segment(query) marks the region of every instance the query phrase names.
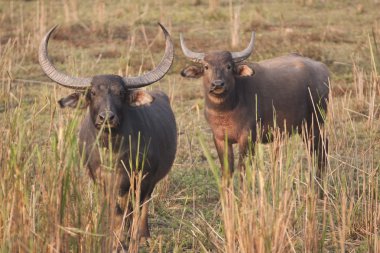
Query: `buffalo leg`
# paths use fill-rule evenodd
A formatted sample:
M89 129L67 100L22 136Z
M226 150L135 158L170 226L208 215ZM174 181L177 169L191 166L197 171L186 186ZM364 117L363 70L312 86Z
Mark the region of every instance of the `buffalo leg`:
M143 242L147 239L150 238L149 226L148 222L148 218L149 204L152 192L153 192L153 187L150 187L150 188L147 192L142 194L141 204L142 206L141 210L141 214L139 226L139 231L140 241Z
M239 151L238 168L241 172L244 172L245 170L245 165L244 160L247 154L247 150L248 142L247 140L240 140L238 144Z
M128 202L128 195L129 187L121 187L121 182L119 182L123 180L118 179L118 183L117 186L119 191L116 204L115 202L116 208L114 218L112 222L112 231L114 234L114 241L113 245L114 249L114 252L126 252L127 249L125 243L125 235L124 233L125 227L130 227L131 220L129 217L125 219L125 214L130 214L132 211L131 205Z
M328 141L327 137L323 136L323 132L322 134L319 129L315 131L312 145L313 152L316 157L317 161L318 168L316 178L322 182L326 169L327 162L328 146Z
M328 145L328 140L325 136L323 132L323 121L318 124L314 119L309 125L308 130L309 128L308 138L310 141L310 155L316 160L317 164L316 178L318 183L323 187L323 180L325 173L327 163ZM323 194L321 188L319 192L322 198Z
M249 152L250 151L252 156L253 157L255 152L254 151L254 140L251 139L248 134L246 135L242 135L239 139L238 145L239 151L238 169L242 171L243 173L245 170L245 162L244 160ZM249 144L251 144L250 148L252 149L250 150L249 151Z
M223 140L217 139L214 136L214 141L217 151L219 159L221 164L222 172L223 176L228 173L228 176L231 177L233 173L234 169L234 157L232 144L228 143L227 144L227 151L225 149L226 144L224 138ZM227 152L228 170L227 172L225 169L225 160L226 152Z

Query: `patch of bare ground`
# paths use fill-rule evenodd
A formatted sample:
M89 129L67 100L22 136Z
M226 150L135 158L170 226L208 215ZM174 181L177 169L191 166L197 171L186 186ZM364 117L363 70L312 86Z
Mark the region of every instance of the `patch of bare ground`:
M77 47L87 47L92 44L97 44L103 41L114 40L128 40L131 34L129 27L127 25L111 26L93 26L89 24L83 22L67 25L63 25L59 27L53 36L54 39L65 42Z
M122 56L121 52L115 49L110 49L112 50L105 50L101 52L93 54L94 57L99 58L120 58Z

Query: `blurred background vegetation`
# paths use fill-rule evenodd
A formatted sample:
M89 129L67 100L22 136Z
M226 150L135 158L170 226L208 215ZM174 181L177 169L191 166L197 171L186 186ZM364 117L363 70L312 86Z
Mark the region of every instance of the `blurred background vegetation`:
M37 52L40 39L53 25L60 25L50 42L49 53L57 68L72 75L89 76L100 74L136 75L155 67L164 52L164 38L156 22L161 22L168 28L176 47L174 64L166 77L147 89L162 89L170 96L177 120L179 137L177 157L171 172L158 186L154 193L150 212L153 237L149 244L140 246L140 252L380 252L380 198L379 193L380 139L380 86L379 81L380 51L380 2L376 0L349 1L305 0L281 1L176 0L116 1L47 0L43 1L0 1L0 163L0 252L102 252L104 242L109 236L102 222L104 218L100 190L90 180L78 154L76 130L84 111L59 110L56 101L71 92L52 83L43 73L38 65ZM229 190L217 178L216 154L210 131L202 115L203 103L200 80L187 80L180 77L179 71L189 63L180 50L179 34L184 33L188 47L195 51L240 50L246 47L252 30L256 32L255 50L249 60L257 61L293 52L324 62L331 70L331 96L326 128L331 141L327 186L327 198L320 200L316 196L312 178L314 167L307 157L307 149L299 137L280 139L269 145L257 145L256 158L248 160L251 173L243 184Z

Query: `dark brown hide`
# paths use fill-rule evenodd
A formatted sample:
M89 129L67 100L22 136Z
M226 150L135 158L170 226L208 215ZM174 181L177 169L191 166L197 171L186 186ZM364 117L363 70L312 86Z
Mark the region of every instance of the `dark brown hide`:
M153 70L136 77L123 77L115 75L100 75L88 78L72 77L56 69L48 57L48 41L55 27L50 30L41 41L39 51L39 59L40 65L47 76L62 86L78 90L80 90L59 101L60 107L88 107L88 111L80 127L79 139L80 149L86 160L86 164L93 179L100 182L108 181L109 185L115 185L121 200L116 208L116 221L110 221L115 237L114 248L120 244L117 240L123 240L123 220L124 210L123 199L131 188L129 171L142 171L143 177L141 185L140 206L142 206L141 217L139 221L138 236L143 237L149 237L148 216L148 206L150 197L155 186L169 171L173 163L175 157L177 141L176 122L168 98L164 93L157 91L149 92L135 89L155 83L165 76L172 64L174 56L174 48L170 36L165 27L159 24L165 36L165 53L161 61ZM103 180L111 174L102 169L100 150L105 150L112 155L118 174L116 181ZM84 102L78 103L82 97Z
M119 197L121 198L127 194L130 188L130 180L127 172L137 168L142 169L144 178L141 187L141 204L145 203L143 209L142 217L140 225L140 236L149 238L148 218L147 213L149 200L155 186L169 171L175 158L177 138L175 118L170 106L169 99L163 92L155 91L150 92L139 90L129 90L125 88L122 77L112 75L94 76L90 87L84 96L88 107L88 111L81 125L79 137L80 148L84 153L90 173L93 179L97 181L102 179L100 175L106 174L101 171L99 148L106 148L115 152L113 156L117 161L117 165L121 179L119 181ZM72 99L78 100L79 96L72 95L60 100L61 106L71 106L76 103ZM106 118L102 121L98 118L103 112ZM123 215L123 210L119 207L119 215ZM99 138L98 145L95 139ZM138 158L139 164L135 166ZM111 120L109 115L113 115ZM98 132L103 128L103 132ZM136 150L140 150L139 155Z
M324 64L296 54L292 54L251 64L235 64L230 52L213 52L205 54L201 66L194 65L186 68L181 72L182 76L193 78L203 76L203 81L205 101L205 117L211 128L222 167L225 153L225 137L228 141L228 160L230 172L234 170L232 144L238 143L239 153L239 167L243 167L243 158L246 154L248 145L248 138L252 133L252 145L255 141L257 136L262 136L261 141L266 142L271 141L269 131L277 127L283 132L301 132L303 122L307 123L308 136L312 142L312 154L317 153L320 171L324 168L326 162L327 146L327 139L322 137L320 128L324 122L322 114L326 112L329 89L329 73L327 68ZM257 122L261 127L263 133L257 133Z

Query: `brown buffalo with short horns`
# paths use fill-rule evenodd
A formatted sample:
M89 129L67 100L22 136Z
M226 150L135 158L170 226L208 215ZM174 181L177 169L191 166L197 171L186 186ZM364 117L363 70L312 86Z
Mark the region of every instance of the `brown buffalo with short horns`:
M215 144L222 167L226 151L228 155L228 167L231 175L234 169L234 163L233 144L237 144L239 151L239 168L244 168L243 158L247 155L249 140L254 144L258 135L263 143L271 141L271 133L275 127L281 131L290 133L295 132L301 133L304 123L306 123L307 139L312 141L311 153L317 157L319 170L317 177L321 177L321 171L325 168L327 153L327 139L322 132L327 106L329 91L329 71L323 63L295 54L291 54L254 63L241 63L250 56L254 48L255 33L252 33L251 39L247 48L240 52L221 51L205 53L194 52L188 49L181 34L180 39L182 50L185 56L199 64L185 67L180 74L184 77L193 78L203 77L203 85L205 101L205 117L212 130ZM258 128L262 131L258 134Z
M160 63L152 70L137 77L123 77L116 75L98 75L86 78L72 77L57 70L48 58L48 52L47 48L49 39L55 28L51 29L42 40L39 49L39 62L46 75L55 82L65 87L77 90L72 94L58 101L61 107L77 107L79 99L83 96L87 109L87 113L80 127L79 136L80 149L84 154L89 172L94 180L101 180L100 175L104 175L98 146L108 149L108 152L114 152L113 156L116 160L119 180L117 180L118 197L123 198L131 188L129 172L137 168L142 169L143 177L141 185L141 192L140 203L142 207L141 218L138 231L140 238L145 238L150 236L148 224L148 203L155 186L168 173L172 166L175 157L177 141L176 122L167 95L159 91L146 91L138 89L156 82L163 78L172 65L174 54L173 43L165 27L159 24L164 33L166 42L165 53ZM123 223L122 218L124 214L123 206L118 203L116 209L117 221L115 225L115 230L119 231Z

